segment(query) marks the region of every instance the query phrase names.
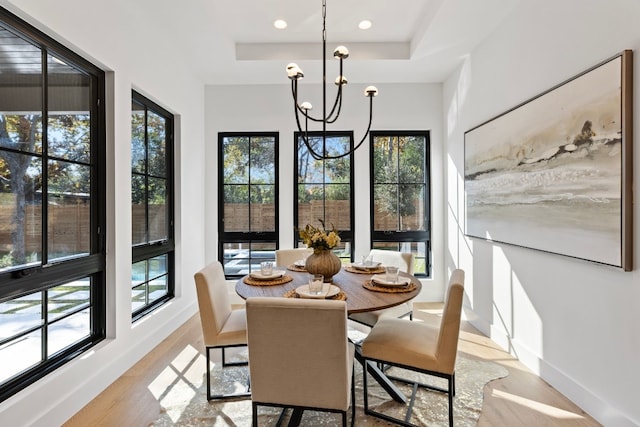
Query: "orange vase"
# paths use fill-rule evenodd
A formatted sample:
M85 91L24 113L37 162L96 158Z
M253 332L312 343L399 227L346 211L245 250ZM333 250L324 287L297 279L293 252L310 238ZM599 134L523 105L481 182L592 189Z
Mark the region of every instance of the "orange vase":
M305 267L308 272L312 274L324 274L324 281L329 283L332 282L333 276L339 272L342 266L340 259L330 250L322 250L315 254L315 252L307 257Z

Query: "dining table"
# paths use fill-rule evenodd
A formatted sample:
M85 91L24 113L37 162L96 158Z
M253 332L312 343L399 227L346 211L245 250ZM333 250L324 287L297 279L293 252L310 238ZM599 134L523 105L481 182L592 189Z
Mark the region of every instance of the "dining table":
M385 309L402 304L411 300L420 293L422 286L421 282L413 275L403 272L399 273L398 282L407 284L404 286L379 286L372 279L374 274L384 274L384 268L356 268L355 264L344 265L338 273L333 276L331 284L338 288L337 292L329 298L334 299L345 300L347 307L347 313L351 314ZM257 275L247 275L237 280L235 287L236 293L244 299L252 297L280 297L297 298L302 296L295 291L308 285L311 274L305 271L303 267L294 264L285 268L280 266L280 274L276 271L274 280L264 280L256 279ZM394 400L403 403L407 403L407 398L389 379L377 365L369 362L366 369L370 374ZM355 358L364 366L364 359L358 342L355 342L356 346Z

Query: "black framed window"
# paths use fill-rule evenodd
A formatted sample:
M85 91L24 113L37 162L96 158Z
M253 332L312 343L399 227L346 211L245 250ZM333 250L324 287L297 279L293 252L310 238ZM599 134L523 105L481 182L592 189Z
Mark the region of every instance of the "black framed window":
M322 219L329 230L334 226L338 230L341 240L340 245L333 250L344 263L352 261L352 246L354 242L354 235L353 231L354 217L353 154L338 159L318 160L313 158L303 139L304 133L295 132L296 152L294 170L296 174L294 195L294 225L296 230L310 224L316 227L322 226L318 220ZM327 132L325 141L327 153L336 155L350 150L353 146L353 132L333 132ZM309 132L308 141L315 152L322 152L323 137L322 132ZM302 244L297 233L294 238L300 247Z
M415 254L414 274L420 276L430 276L430 254L430 180L429 157L429 132L392 131L388 132L377 131L370 134L371 152L371 213L372 217L371 240L373 248L409 252Z
M259 269L261 261L275 261L275 250L278 246L278 134L273 132L245 132L241 133L218 133L219 185L219 257L224 266L225 274L228 278L237 278Z
M131 291L132 317L134 321L171 299L174 295L174 189L173 168L174 118L172 114L139 93L132 91L131 181L132 249L132 266Z
M105 337L105 247L104 236L105 214L105 154L104 73L98 68L5 10L0 8L0 171L0 401L6 399L74 358Z

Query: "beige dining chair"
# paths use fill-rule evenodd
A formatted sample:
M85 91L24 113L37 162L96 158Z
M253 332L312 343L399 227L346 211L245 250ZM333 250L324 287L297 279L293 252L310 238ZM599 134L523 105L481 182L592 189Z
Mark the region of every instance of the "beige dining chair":
M334 412L342 414L342 425L346 426L348 409L351 405L351 426L355 423L355 391L353 377L354 346L347 340L347 310L345 301L289 298L253 297L246 300L250 378L251 376L253 426L258 426L258 406L292 408L297 411L308 410Z
M414 400L419 386L448 394L449 425L453 427L453 397L455 393L455 370L464 288L464 270L457 269L452 272L449 283L440 325L434 326L424 322L413 322L401 319L387 317L381 318L361 344L364 361L363 365L370 361L387 366L397 366L405 369L446 379L448 384L446 389L386 374L391 379L413 384L413 392L404 421L369 408L367 381L367 373L363 374L364 400L364 413L401 425L409 425Z
M231 347L238 347L247 346L246 323L246 314L245 309L232 309L228 294L223 267L220 262L215 261L197 272L194 276L206 357L207 400L234 398L250 396L250 391L239 392L231 394L219 394L213 395L211 391L211 365L210 350L220 348L222 353L222 367L247 365L249 362L226 362L225 357L225 349Z
M275 251L275 262L276 266L287 267L295 262L299 260L304 259L309 255L313 253L313 249L309 248L295 248L293 249L279 249Z
M385 266L396 266L401 271L409 274L413 274L414 254L395 251L372 249L368 256L375 262L380 262ZM379 319L384 316L399 318L408 316L412 320L412 307L410 303L405 303L392 307L388 309L359 313L350 314L349 319L365 325L371 327L376 324Z

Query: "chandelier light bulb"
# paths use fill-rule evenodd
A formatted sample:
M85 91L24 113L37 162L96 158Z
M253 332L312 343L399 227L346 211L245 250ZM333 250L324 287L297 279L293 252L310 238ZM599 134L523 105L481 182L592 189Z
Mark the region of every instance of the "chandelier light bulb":
M309 102L305 101L300 105L300 109L301 108L306 111L312 110L312 104Z
M304 75L302 71L298 66L296 63L291 63L287 65L287 72L289 79L296 80L300 79L304 77Z
M368 97L374 97L378 95L378 91L376 87L374 86L367 86L364 91L364 95Z
M349 54L349 53L348 49L344 46L343 47L342 45L335 48L333 55L336 59L344 59L348 58Z
M348 82L347 78L344 76L338 76L335 80L335 84L338 85L346 85Z

